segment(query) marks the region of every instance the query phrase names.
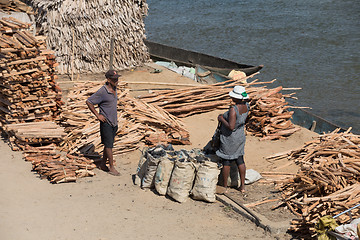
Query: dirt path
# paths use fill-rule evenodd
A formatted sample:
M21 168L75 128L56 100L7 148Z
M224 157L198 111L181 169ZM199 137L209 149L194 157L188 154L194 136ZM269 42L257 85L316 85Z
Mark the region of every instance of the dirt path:
M170 239L289 239L289 236L282 232L270 235L250 221L218 202L212 204L199 201L189 200L181 205L165 197L158 196L154 192L141 190L138 186L133 186L131 176L135 173L136 167L141 154L139 150L116 157L117 168L121 173L121 177L116 177L97 170L94 177L81 179L76 183L53 185L46 180L41 180L36 173L31 172L31 163L25 162L22 158L21 152L12 152L3 140L0 143L0 189L2 197L0 199L0 238L5 240L60 239ZM259 142L256 138L249 136L246 145L246 150L245 160L248 168L252 168L259 172L266 171L282 166L287 163L279 161L273 164L264 160L264 156L301 146L305 142L311 140L316 134L304 129L285 141L269 142ZM202 148L210 138L216 126L216 117L221 112L215 111L189 117L184 119L190 134L191 146L175 146L176 149ZM126 81L152 81L195 84L193 82L170 72L163 75L150 73L151 68L144 68L123 74ZM256 185L251 185L251 200L261 197L265 194L262 187L257 190ZM296 172L296 166L290 165L281 171ZM139 85L133 84L132 89L143 89ZM62 82L63 86L69 86L73 84ZM142 91L134 91L135 95Z

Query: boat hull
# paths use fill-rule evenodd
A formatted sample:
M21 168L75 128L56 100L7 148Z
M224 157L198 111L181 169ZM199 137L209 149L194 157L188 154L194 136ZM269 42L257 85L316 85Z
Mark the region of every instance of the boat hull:
M233 70L243 71L247 76L255 73L259 71L263 68L263 65L255 66L243 64L228 60L201 53L196 52L174 47L161 44L146 40L144 42L148 48L151 58L156 61L163 61L174 62L178 65L191 67L195 67L199 65L203 66L209 70L218 72L224 75L228 75L232 69Z

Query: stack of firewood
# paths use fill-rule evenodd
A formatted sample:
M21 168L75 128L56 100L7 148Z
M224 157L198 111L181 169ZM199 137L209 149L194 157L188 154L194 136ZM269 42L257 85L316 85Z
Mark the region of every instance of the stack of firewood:
M295 126L290 120L293 113L288 111L289 106L284 97L292 97L293 93L284 95L278 92L283 88L268 89L264 86L258 87L254 87L254 85L263 85L275 81L265 82L259 82L255 80L247 84L243 84L243 79L239 80L230 80L225 82L208 85L199 86L175 90L166 90L138 97L142 100L154 104L161 107L177 117L186 117L193 114L211 111L215 109L227 109L231 103L228 93L235 85L242 85L246 87L246 90L251 99L250 105L249 122L246 129L251 133L264 139L277 139L284 138L301 129ZM248 78L254 77L253 75L246 77Z
M296 127L290 120L294 112L286 110L290 107L285 100L284 96L281 92L282 88L281 86L274 89L265 90L260 90L256 92L252 95L251 107L248 120L247 129L250 133L254 134L255 136L262 137L261 140L268 140L279 139L284 138L301 129L300 127Z
M12 33L10 32L15 32L19 30L26 30L30 28L31 26L31 24L22 22L16 19L17 18L9 17L10 18L2 17L4 18L0 19L0 30L2 33L7 32Z
M31 162L33 166L33 170L39 173L41 179L48 179L52 183L58 183L75 182L79 178L93 176L96 174L92 171L96 166L91 159L80 157L68 154L65 156L56 153L56 146L53 144L44 147L33 147L27 146L23 153L25 160Z
M0 67L1 71L0 76L0 83L2 87L0 91L0 120L2 124L19 123L37 121L47 121L56 118L59 113L62 104L61 97L61 91L55 81L56 77L54 68L57 64L54 60L54 56L51 51L47 50L45 44L43 36L35 37L24 29L28 28L29 24L23 23L13 18L4 18L0 21L6 28L0 35Z
M139 148L139 144L143 139L148 145L165 144L171 143L174 144L189 144L189 134L180 120L159 107L148 104L133 98L129 95L129 91L124 89L127 83L119 83L118 98L118 118L119 128L116 136L113 150L114 154L118 154L128 152ZM68 94L67 103L62 112L59 123L65 127L67 135L61 144L62 150L72 154L79 153L87 156L91 156L95 157L100 155L103 149L102 148L99 130L99 123L87 107L85 103L87 98L101 87L105 83L101 82L92 82L91 84L87 83L78 83Z
M24 150L26 145L44 145L52 143L58 143L62 141L62 138L66 136L64 128L50 121L46 121L44 122L34 122L14 124L5 125L3 128L7 133L9 138L9 142L13 150Z
M349 130L340 134L338 129L331 133L321 135L317 139L307 143L301 148L273 156L273 159L287 158L291 161L301 164L301 168L295 176L276 182L280 183L279 188L282 192L282 204L285 204L298 218L291 221L291 225L290 230L304 234L314 235L314 225L322 216L329 215L334 216L354 206L360 202L360 135L351 134ZM336 219L338 223L342 224L348 222L350 217L346 214L340 216ZM360 217L360 209L353 209L352 214L353 218Z

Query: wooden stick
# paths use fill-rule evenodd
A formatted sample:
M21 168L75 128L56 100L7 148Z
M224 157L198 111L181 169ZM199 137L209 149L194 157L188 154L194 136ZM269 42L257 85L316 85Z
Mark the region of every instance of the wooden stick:
M75 80L74 79L73 74L74 76L74 55L75 43L74 30L73 28L71 29L72 33L72 46L71 61L71 81Z
M263 204L276 201L278 201L281 199L268 199L266 200L267 199L251 203L245 204L244 205L244 206L249 207L253 207Z
M199 84L189 84L173 83L157 82L138 82L126 81L127 84L138 84L155 85L159 85L176 86L181 86L196 87L201 85Z

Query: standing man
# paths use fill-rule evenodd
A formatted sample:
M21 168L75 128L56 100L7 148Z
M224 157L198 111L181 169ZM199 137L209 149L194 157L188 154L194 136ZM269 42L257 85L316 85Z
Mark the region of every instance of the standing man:
M117 93L116 89L120 75L114 70L110 70L106 72L105 76L107 80L106 84L103 86L95 93L88 98L86 102L87 105L91 111L97 118L100 122L100 132L102 144L104 145L103 157L101 162L99 166L102 170L106 171L110 174L117 176L121 174L115 169L114 165L113 154L112 150L114 142L114 139L118 129L117 114ZM99 105L99 112L96 111L94 105ZM109 161L109 169L106 165L107 158Z

